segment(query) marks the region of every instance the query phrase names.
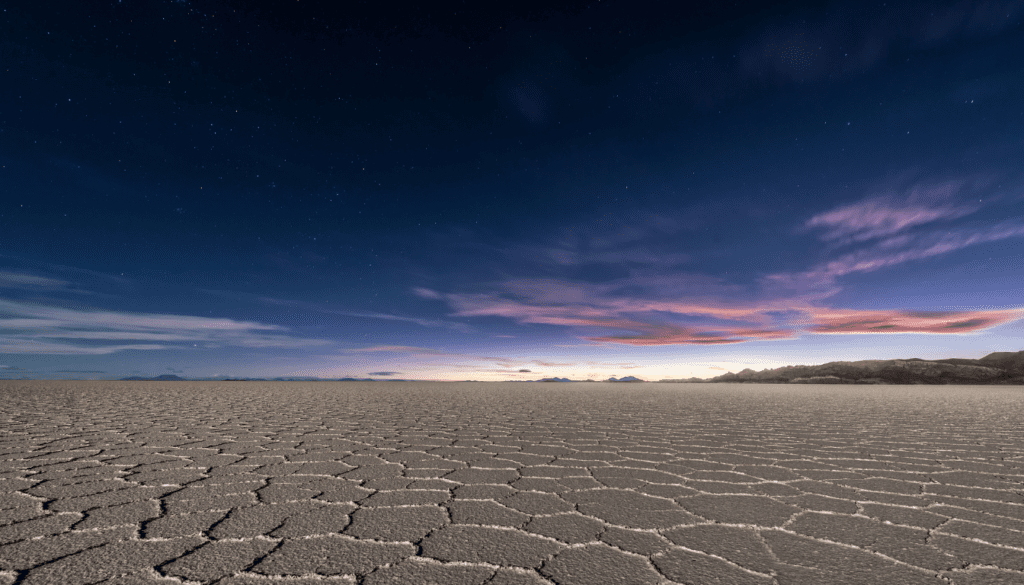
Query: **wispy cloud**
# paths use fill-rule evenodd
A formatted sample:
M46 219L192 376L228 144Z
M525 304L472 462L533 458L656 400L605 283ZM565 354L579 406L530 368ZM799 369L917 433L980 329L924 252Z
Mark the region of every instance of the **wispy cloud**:
M539 245L504 247L505 255L537 262L549 262L555 266L575 268L575 275L584 280L611 280L612 278L601 278L602 273L615 273L629 267L635 268L666 269L677 268L692 261L693 255L673 249L672 236L684 229L683 223L671 216L659 214L644 209L618 216L607 213L600 214L593 220L602 226L597 234L587 234L581 227L568 227L549 245Z
M410 322L425 327L444 327L467 333L476 331L475 329L467 324L443 320L399 315L389 313L341 310L301 301L277 298L230 291L207 289L199 289L205 293L227 298L239 298L256 301L261 303L281 306L285 306L312 312L350 317ZM434 292L424 288L413 288L414 293L425 298L439 298L430 296Z
M814 215L799 226L797 234L816 232L819 239L830 244L824 251L826 258L806 269L769 274L761 277L760 282L765 289L781 293L784 289L793 294L825 290L836 292L837 279L848 274L864 273L951 253L971 246L1024 236L1024 222L1017 218L1000 221L975 221L968 224L955 221L1000 201L1000 195L990 193L992 180L975 177L914 184L902 189L890 188L881 194L876 193L860 201ZM836 256L839 248L847 248Z
M446 298L459 316L502 316L524 324L531 323L593 329L598 328L633 332L628 334L588 335L582 332L579 337L590 341L637 345L699 345L735 343L757 339L780 339L793 337L795 332L783 327L771 326L773 305L719 305L689 301L639 299L614 295L615 286L569 282L552 279L531 279L505 282L504 292L477 294L448 294ZM666 317L703 319L708 324L695 326L666 322Z
M414 287L412 290L414 294L423 298L434 299L442 299L441 295L436 291L422 287Z
M330 344L330 340L298 338L288 335L285 327L254 322L183 315L136 313L100 310L79 310L0 299L0 353L86 355L102 355L128 350L157 350L189 347L201 344L205 347L288 348L301 348ZM103 343L121 341L156 341L162 343Z
M1024 318L1024 309L1005 310L955 311L876 311L829 309L821 308L807 311L805 325L809 331L816 333L841 334L886 333L966 333L974 332Z
M324 309L320 309L320 312L345 316L364 318L411 322L426 327L445 327L464 332L471 332L475 330L470 326L465 324L454 322L433 319L429 319L374 312L361 312L347 311Z
M65 280L39 276L25 273L19 273L7 271L0 271L0 288L61 288L69 286L71 283Z
M919 181L908 174L860 200L821 212L801 222L796 235L812 234L827 245L821 249L824 258L804 269L767 274L743 284L717 276L682 270L685 253L660 261L654 249L679 250L673 234L681 230L677 222L656 226L650 216L644 221L617 220L616 230L605 226L597 237L589 237L587 225L563 227L553 242L509 247L510 264L526 272L557 273L556 277L520 278L511 274L489 284L483 292L445 292L419 287L412 291L423 298L445 301L452 309L451 317L502 317L524 325L544 325L568 328L578 340L592 343L643 346L678 345L718 345L784 339L839 332L889 334L917 333L968 334L1021 318L1015 310L990 312L961 309L936 318L884 306L873 312L863 313L821 307L842 290L837 280L844 275L867 272L950 253L971 246L1024 236L1024 223L1018 219L964 224L961 219L999 201L992 179L980 176Z
M820 239L842 243L862 242L899 233L914 227L939 220L960 218L975 212L981 207L976 203L958 203L953 199L965 191L977 192L976 185L965 180L954 180L930 185L914 185L902 196L876 196L811 217L804 225L804 229L821 229Z
M543 324L573 328L580 339L598 343L610 343L640 346L676 345L717 345L769 340L793 339L800 335L839 332L964 334L984 329L1021 318L1020 311L951 311L941 315L887 311L862 312L823 308L804 298L792 296L759 302L738 300L729 302L688 299L648 299L623 296L613 286L561 281L536 280L504 282L497 293L443 294L458 317L499 316L524 324ZM618 331L595 335L594 329Z
M848 274L870 272L916 260L924 259L950 253L970 246L1024 236L1024 223L1018 218L984 226L976 226L946 230L911 236L898 236L883 240L868 248L845 254L801 272L771 274L765 277L764 281L799 290L805 290L834 283L837 278Z
M642 329L644 333L633 335L620 335L592 337L586 339L601 342L610 342L642 346L667 345L710 345L739 343L756 340L789 339L796 337L795 331L784 329L754 329L735 327L713 330L681 327L638 324L635 329Z
M538 365L544 367L563 367L576 365L576 362L555 362L539 360L531 360L530 363Z
M126 277L78 267L37 261L17 255L0 253L0 259L6 264L23 267L19 269L9 267L0 271L0 288L29 290L34 289L65 293L82 294L93 296L110 297L112 292L122 292L137 286L136 281Z
M0 353L21 354L79 355L105 355L127 350L157 350L170 349L169 346L153 344L126 344L118 345L86 346L40 340L17 336L4 335L0 334Z
M17 290L17 291L48 294L71 294L97 296L109 296L111 295L83 288L83 283L50 276L44 276L34 272L0 270L0 289ZM81 270L81 276L85 276L88 280L97 281L97 273ZM57 265L47 265L52 270L59 270L67 272L75 269ZM108 286L114 281L107 279L102 283Z
M369 353L383 352L404 353L424 354L429 355L449 355L448 353L440 350L411 346L385 345L379 345L361 348L353 348L345 350L350 352Z

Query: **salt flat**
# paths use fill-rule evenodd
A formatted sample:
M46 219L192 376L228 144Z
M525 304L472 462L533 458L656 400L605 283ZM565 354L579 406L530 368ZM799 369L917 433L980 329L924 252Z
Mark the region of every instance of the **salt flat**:
M851 386L567 383L97 382L4 381L0 383L0 584L185 583L322 585L333 583L556 584L571 585L689 583L770 584L1023 583L1024 570L1024 388L1001 386Z

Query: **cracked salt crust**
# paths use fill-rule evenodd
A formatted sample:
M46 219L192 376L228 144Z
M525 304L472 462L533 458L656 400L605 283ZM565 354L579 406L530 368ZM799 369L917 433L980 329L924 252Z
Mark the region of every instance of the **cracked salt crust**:
M808 565L792 554L818 554L831 546L869 561L874 578L944 583L961 575L1024 581L1023 447L1017 430L979 419L971 426L933 428L927 422L955 416L955 407L929 400L930 388L902 390L920 395L914 414L877 424L856 409L888 400L883 387L830 395L832 411L792 394L779 396L770 412L754 407L765 391L717 385L714 390L646 388L660 410L638 419L629 399L599 386L544 405L546 393L524 387L496 392L501 387L441 384L412 388L302 384L243 384L211 393L203 384L151 386L107 383L103 391L87 388L89 405L73 413L61 412L59 383L7 383L32 389L0 410L0 503L0 535L9 535L0 547L0 579L31 583L60 570L71 584L103 570L90 564L121 547L194 542L166 563L123 569L168 583L179 582L170 571L212 580L188 559L207 545L222 550L261 542L273 548L219 583L368 583L423 571L462 571L460 578L510 583L602 584L627 559L636 559L641 582L667 584L708 571L735 571L760 583L793 574L827 583L845 560ZM331 576L307 573L272 574L281 563L287 542L403 545L401 559L352 565L362 572ZM444 562L421 556L420 542L446 542L445 557L476 558L487 543L449 537L473 533L553 545L552 553L518 568L458 560ZM714 543L677 545L663 536L704 526L749 535L764 546L771 564L755 570L714 551ZM421 515L433 508L437 515L409 541L380 541L366 535L383 535L367 513ZM844 531L861 526L887 534L925 535L902 553L890 544L797 519L835 519ZM303 501L339 510L333 533L302 520ZM1024 403L1017 394L972 388L961 400L1003 401L1003 413ZM249 536L214 535L237 511ZM778 514L792 511L777 528L779 519L743 505L773 502ZM779 558L766 535L786 535L787 558ZM466 405L457 415L430 407L451 401ZM5 567L12 553L39 560ZM89 521L120 524L80 530L75 524ZM73 544L88 534L105 535L100 543ZM589 562L607 563L605 576L584 567ZM509 514L507 523L488 522L488 514ZM454 517L452 510L460 505L472 514ZM295 536L272 537L289 525ZM250 571L273 554L278 561ZM654 521L675 513L677 522ZM148 502L160 502L150 519Z

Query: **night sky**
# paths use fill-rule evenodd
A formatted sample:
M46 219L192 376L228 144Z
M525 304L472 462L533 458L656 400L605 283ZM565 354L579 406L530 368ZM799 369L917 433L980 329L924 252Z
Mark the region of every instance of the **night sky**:
M138 375L476 380L712 377L728 371L865 359L969 357L1024 347L1024 1L795 3L649 2L380 3L126 0L106 2L11 2L0 17L0 378L107 379Z

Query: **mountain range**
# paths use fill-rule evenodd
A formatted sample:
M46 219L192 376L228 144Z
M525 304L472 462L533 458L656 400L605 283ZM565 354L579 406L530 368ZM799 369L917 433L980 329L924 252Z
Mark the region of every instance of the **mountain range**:
M882 360L839 361L809 366L788 366L758 371L745 369L737 373L730 372L713 378L662 379L660 383L799 383L810 384L983 384L1024 385L1024 351L1013 352L995 352L978 359L954 358L927 360L917 358ZM331 381L305 377L292 377L267 379L218 377L210 380L229 381L243 380L256 381ZM149 378L134 376L122 380L142 380L171 381L184 379L171 373ZM346 377L332 381L411 381L416 380L357 378ZM574 382L567 378L552 377L538 380L522 380L522 382ZM620 378L611 377L604 382L645 382L633 376Z
M701 382L756 383L856 384L991 384L1024 385L1024 351L1012 352L995 352L978 359L954 358L934 360L925 360L917 358L885 360L839 361L813 366L788 366L758 371L745 369L737 373L727 373Z

